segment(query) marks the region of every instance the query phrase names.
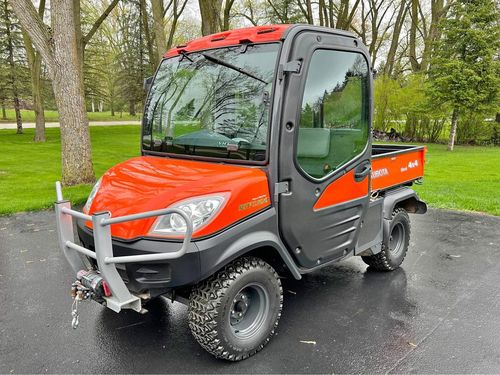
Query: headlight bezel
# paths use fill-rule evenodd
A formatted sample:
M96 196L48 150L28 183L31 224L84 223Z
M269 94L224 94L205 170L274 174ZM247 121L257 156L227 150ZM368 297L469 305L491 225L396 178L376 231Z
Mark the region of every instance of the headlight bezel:
M83 209L84 212L89 213L90 209L99 189L102 181L102 177L100 177L96 182L93 187L88 197Z
M229 193L225 192L221 192L205 195L192 197L178 201L167 207L170 208L182 209L192 220L193 228L193 234L204 228L214 220L221 213L229 198ZM185 226L184 220L176 213L159 216L157 217L149 230L148 235L156 237L173 238L183 238L186 233L186 229L182 230L175 230L172 227L172 219L179 216L180 224ZM201 218L198 216L193 220L192 218L198 206L209 201L216 201L218 202L217 206L210 211L200 223L195 222ZM187 208L191 206L189 212ZM159 227L163 225L163 229ZM170 223L170 228L167 227Z

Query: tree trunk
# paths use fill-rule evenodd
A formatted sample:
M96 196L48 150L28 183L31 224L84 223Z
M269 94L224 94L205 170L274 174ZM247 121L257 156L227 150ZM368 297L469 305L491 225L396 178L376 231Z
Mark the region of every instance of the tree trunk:
M157 46L157 50L158 62L162 60L163 56L167 51L166 36L165 32L164 15L164 9L163 0L151 0L153 16L154 24L154 28L155 38Z
M418 22L418 12L419 0L411 0L411 7L410 11L411 19L410 31L409 44L409 50L410 48L409 55L410 63L413 72L421 71L421 67L417 59L416 52L416 41Z
M180 3L179 0L172 0L172 12L170 29L168 35L167 46L167 50L171 48L173 44L174 37L179 19L188 1L189 0L182 0ZM226 4L226 8L230 5Z
M229 22L230 20L231 13L231 9L233 5L235 0L226 0L223 15L223 19L222 24L221 31L224 31L229 30L230 26Z
M396 53L397 49L399 45L399 40L401 31L404 21L407 9L406 0L401 0L400 8L399 9L395 23L390 48L387 57L386 63L384 67L384 72L387 76L391 76L393 71Z
M455 140L457 129L458 116L459 112L457 108L454 108L452 115L450 133L448 145L448 151L453 151L455 142Z
M137 115L136 114L135 105L135 100L130 100L129 103L129 114L133 116Z
M199 0L199 5L202 22L202 35L204 36L219 32L221 27L221 22L220 17L222 4L222 0Z
M32 85L33 103L33 107L35 114L35 131L34 142L45 142L46 139L45 134L45 121L43 100L42 91L42 85L40 73L41 71L41 59L39 55L38 55L35 62L36 67L32 74Z
M147 8L146 5L146 0L140 0L139 4L141 12L142 22L144 29L144 35L146 43L151 71L154 71L158 63L156 56L154 52L151 33L149 28Z
M427 37L424 41L424 49L421 62L421 70L426 71L430 64L431 57L432 51L434 47L435 42L441 38L441 29L439 25L443 17L445 17L449 7L444 7L444 0L433 0L431 3L431 22L428 33Z
M13 100L15 112L16 121L17 129L16 133L19 134L23 134L22 117L21 118L20 103L19 98L16 91L15 95L14 93L14 98Z
M3 100L1 104L2 114L2 118L3 120L7 120L6 109L5 103Z
M24 29L22 32L23 39L30 71L32 94L33 104L33 108L35 115L35 131L34 142L45 142L45 121L42 91L41 68L41 58L40 54L35 52L33 48L31 39Z
M62 0L51 0L51 21L53 33L54 53L53 52L54 62L52 78L55 97L59 112L61 139L62 182L66 185L73 185L85 183L93 183L95 179L92 162L91 144L89 128L85 105L84 94L82 65L80 59L81 55L78 46L74 17L75 11L74 4L77 2Z

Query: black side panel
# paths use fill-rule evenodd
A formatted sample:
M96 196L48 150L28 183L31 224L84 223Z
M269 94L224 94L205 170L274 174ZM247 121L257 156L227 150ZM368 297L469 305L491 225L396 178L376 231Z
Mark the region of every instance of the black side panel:
M201 272L200 279L203 279L214 273L233 260L253 250L260 248L266 248L267 251L274 252L278 254L296 279L301 279L299 270L277 234L276 213L275 209L271 208L215 236L208 239L195 242L199 250Z
M379 198L374 201L370 202L369 207L362 221L360 232L356 247L356 255L371 247L377 244L381 244L382 240L383 220L383 206L384 198ZM373 254L378 251L372 251Z

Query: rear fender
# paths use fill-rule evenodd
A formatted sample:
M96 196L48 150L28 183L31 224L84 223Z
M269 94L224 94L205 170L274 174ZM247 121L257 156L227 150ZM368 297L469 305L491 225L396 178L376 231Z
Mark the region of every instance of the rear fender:
M383 209L383 214L385 219L391 219L393 210L398 207L404 208L407 212L411 213L420 214L425 214L427 211L427 207L426 203L419 199L417 193L413 190L409 188L403 188L387 192L384 198Z
M390 235L390 225L394 209L399 207L404 208L408 213L423 214L427 213L427 207L426 203L420 200L416 192L409 188L403 188L387 192L384 199L383 208L383 241L385 244Z

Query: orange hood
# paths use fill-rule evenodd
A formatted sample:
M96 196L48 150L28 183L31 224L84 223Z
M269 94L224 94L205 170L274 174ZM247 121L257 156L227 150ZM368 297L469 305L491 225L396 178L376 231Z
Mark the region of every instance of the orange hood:
M223 206L207 224L194 232L194 238L212 234L270 205L267 177L264 171L259 168L161 157L145 156L128 160L111 168L103 175L102 180L89 212L108 211L115 217L165 208L184 200L200 196L221 193L228 193ZM125 239L131 239L148 235L156 217L111 225L112 236ZM92 223L86 222L89 227Z

